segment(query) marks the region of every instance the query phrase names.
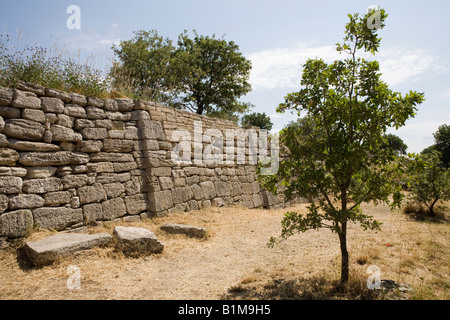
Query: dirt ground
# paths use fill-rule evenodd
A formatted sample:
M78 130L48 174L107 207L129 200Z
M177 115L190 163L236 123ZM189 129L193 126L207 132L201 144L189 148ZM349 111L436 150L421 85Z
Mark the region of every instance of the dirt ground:
M152 231L165 246L163 253L141 258L127 258L110 247L92 249L40 269L30 268L15 247L0 252L0 299L225 299L274 299L309 298L299 291L306 289L301 284L314 279L334 281L339 278L339 263L340 255L338 238L328 230L310 231L293 237L271 249L266 246L269 238L280 234L281 227L280 223L285 211L306 211L306 203L289 208L276 210L254 210L238 208L215 208L178 214L137 223L107 223L102 227L89 228L89 233L106 232L112 233L114 225L145 227ZM350 225L348 240L351 262L351 275L358 275L364 283L368 265L378 265L381 271L381 278L409 284L413 289L409 299L450 299L449 223L416 222L399 211L391 212L387 207L367 205L362 209L383 223L381 232L364 231L357 225ZM169 222L190 224L206 228L208 232L207 238L202 240L167 234L158 227ZM70 265L78 266L81 274L80 289L70 290L67 286L67 281L71 275L67 270ZM34 240L48 236L51 232L35 232L25 240Z

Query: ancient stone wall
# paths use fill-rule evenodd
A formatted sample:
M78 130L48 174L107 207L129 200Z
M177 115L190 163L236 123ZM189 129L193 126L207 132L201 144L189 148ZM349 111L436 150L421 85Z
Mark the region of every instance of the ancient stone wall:
M0 88L0 237L21 237L34 227L59 230L75 229L102 221L118 219L132 221L179 211L195 210L211 206L226 206L239 205L250 208L271 207L281 204L283 199L262 191L256 179L256 164L248 162L210 163L190 161L179 163L173 161L173 151L180 141L173 133L182 129L190 133L192 138L196 137L195 124L201 124L200 135L211 129L222 131L239 128L230 122L198 115L162 106L148 101L124 99L99 99L23 83L18 89ZM198 146L195 139L191 141L193 159L195 150L203 151L204 136ZM248 140L245 149L245 155L250 156Z

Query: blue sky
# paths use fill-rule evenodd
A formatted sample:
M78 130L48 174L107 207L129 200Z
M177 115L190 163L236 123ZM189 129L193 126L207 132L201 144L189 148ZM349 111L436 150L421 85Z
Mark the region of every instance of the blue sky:
M70 54L78 55L98 65L108 65L113 57L111 44L132 38L134 30L144 30L157 29L160 34L175 40L182 31L196 29L199 34L222 36L237 43L242 53L252 61L251 82L254 90L241 100L255 104L254 111L263 112L271 116L276 131L297 117L290 114L279 115L275 110L286 94L298 90L302 66L308 58L322 58L329 62L339 58L334 45L342 40L348 13L364 13L370 6L379 5L389 13L385 28L379 32L382 38L380 53L374 58L380 61L383 78L393 90L404 93L413 90L425 93L426 101L421 105L415 118L408 121L406 126L394 133L400 136L409 147L408 152L418 152L433 143L433 134L442 123L450 124L450 27L450 1L386 1L376 0L342 1L234 0L148 1L132 0L124 1L84 0L10 1L0 0L0 19L2 30L14 38L20 30L20 44L37 44L49 47L56 46ZM66 11L71 4L81 8L81 30L69 30L65 24L70 15Z

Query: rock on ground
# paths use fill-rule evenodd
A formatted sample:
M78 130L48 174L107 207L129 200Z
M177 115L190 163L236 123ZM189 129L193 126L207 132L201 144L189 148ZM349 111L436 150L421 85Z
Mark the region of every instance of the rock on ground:
M38 241L27 242L24 248L24 251L31 263L35 266L44 266L52 263L61 257L66 257L72 255L78 251L90 249L94 247L104 245L110 242L112 238L108 233L90 234L66 233L60 234L57 234Z
M203 228L187 225L182 224L168 223L170 224L165 224L161 226L161 229L169 233L176 234L184 234L190 236L190 237L203 238L206 236L206 230Z
M127 227L118 226L114 228L113 236L114 235L116 242L116 248L122 251L125 255L135 257L146 255L153 253L160 253L164 250L164 245L158 240L154 233L148 230L143 228Z

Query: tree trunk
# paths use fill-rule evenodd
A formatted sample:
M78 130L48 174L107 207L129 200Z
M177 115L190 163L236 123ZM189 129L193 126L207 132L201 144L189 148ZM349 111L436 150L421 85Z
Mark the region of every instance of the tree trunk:
M341 252L341 283L345 283L348 282L349 278L349 256L347 248L347 241L346 237L347 229L347 222L343 222L341 226L341 230L339 233L340 244Z

